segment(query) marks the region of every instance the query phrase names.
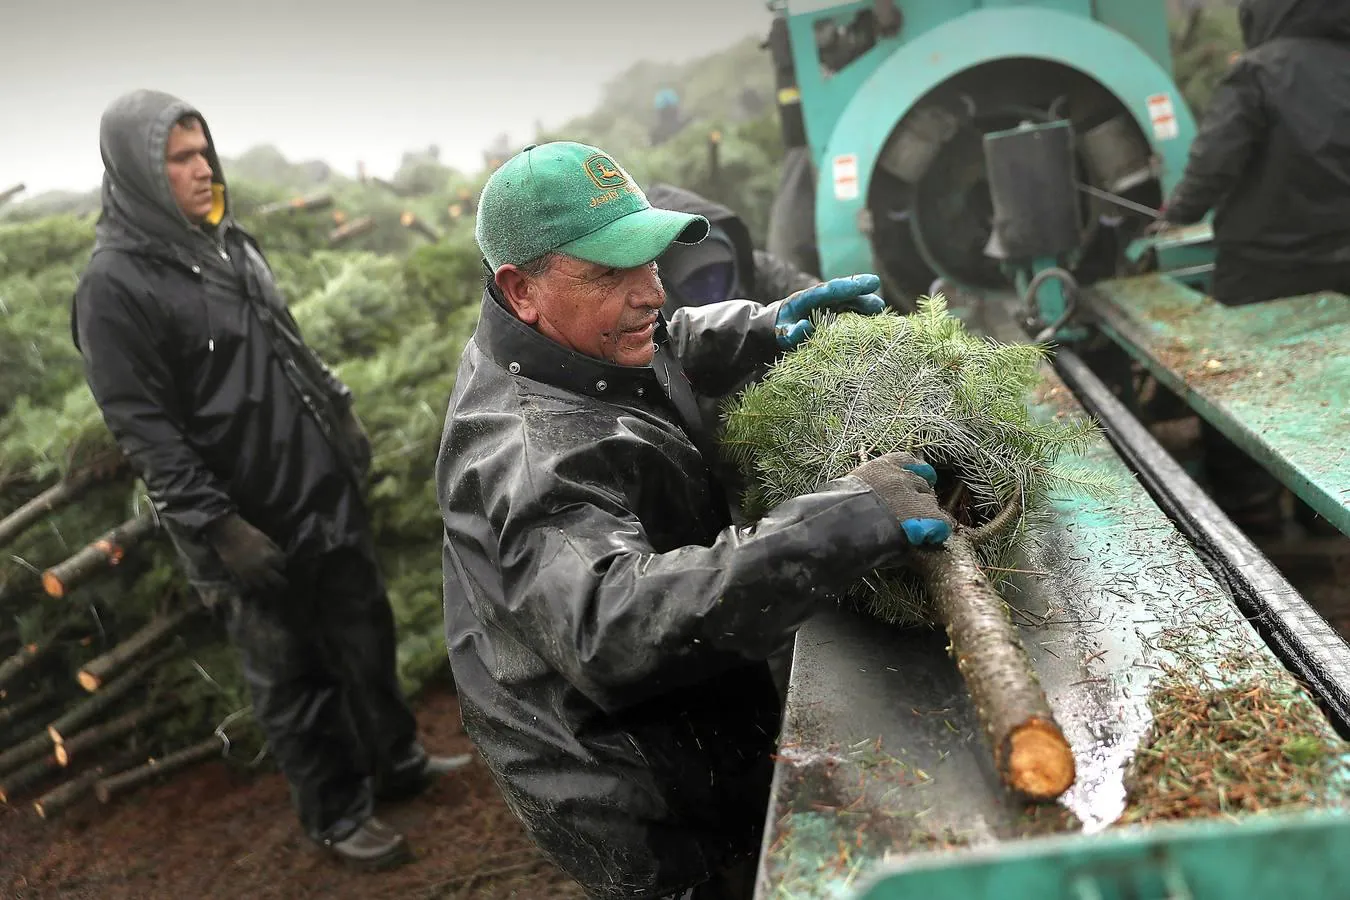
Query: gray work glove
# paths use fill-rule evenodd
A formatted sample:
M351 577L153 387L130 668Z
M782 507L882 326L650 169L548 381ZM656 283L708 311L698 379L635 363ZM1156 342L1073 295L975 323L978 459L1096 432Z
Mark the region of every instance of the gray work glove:
M230 514L207 525L205 535L227 570L245 590L261 592L276 591L286 586L284 568L286 560L284 553L268 536L236 514Z
M937 480L935 469L912 454L894 452L867 461L849 472L869 486L898 518L909 546L934 546L943 544L950 537L954 522L940 506L933 489Z

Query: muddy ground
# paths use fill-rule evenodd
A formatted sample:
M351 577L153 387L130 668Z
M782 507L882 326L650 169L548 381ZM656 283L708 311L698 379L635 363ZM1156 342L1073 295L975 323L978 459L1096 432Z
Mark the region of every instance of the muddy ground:
M0 898L7 900L164 900L349 898L414 900L511 898L580 900L580 889L534 850L481 762L441 781L421 797L379 813L407 835L417 857L413 863L388 873L357 874L313 852L292 815L285 781L265 765L258 774L213 761L102 806L92 799L48 824L34 815L28 802L0 808ZM426 746L437 753L465 753L473 749L461 728L456 700L447 683L429 686L415 702Z

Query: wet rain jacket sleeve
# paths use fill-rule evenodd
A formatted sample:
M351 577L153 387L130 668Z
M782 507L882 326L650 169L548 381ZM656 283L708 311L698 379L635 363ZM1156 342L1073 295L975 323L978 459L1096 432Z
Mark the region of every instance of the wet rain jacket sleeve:
M766 251L756 249L752 252L755 264L755 283L758 297L766 302L782 299L821 283L819 279L812 277L781 258Z
M1167 221L1179 224L1191 224L1199 221L1239 183L1266 131L1266 116L1261 87L1253 66L1240 59L1217 87L1205 116L1203 125L1192 145L1183 178L1168 201L1165 213Z
M126 288L112 278L89 278L83 282L75 298L78 342L84 361L87 380L110 431L145 482L163 517L186 531L196 533L211 522L236 510L225 489L186 440L172 375L164 355L165 340L156 322Z
M681 307L669 322L671 345L695 389L706 396L719 397L742 386L764 366L773 361L779 352L775 334L775 324L779 303L763 305L750 300L733 300L695 307Z
M499 547L503 590L502 604L488 613L502 628L533 649L593 702L610 713L681 686L695 683L748 660L762 660L779 648L831 593L871 569L893 560L903 547L898 522L863 483L850 477L781 505L753 526L722 529L710 546L688 545L659 553L619 492L589 480L542 473L531 482L549 481L551 488L536 502L512 503L510 487L489 488L488 509L507 510Z

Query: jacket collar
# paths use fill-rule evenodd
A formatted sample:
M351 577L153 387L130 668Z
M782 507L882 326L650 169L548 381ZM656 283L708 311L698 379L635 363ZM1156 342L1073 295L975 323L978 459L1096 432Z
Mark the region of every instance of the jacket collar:
M560 345L521 322L497 301L490 290L485 289L479 323L474 338L480 349L510 374L610 402L635 402L660 403L665 397L655 373L651 366L637 367L622 366L579 354ZM658 327L658 334L664 337L664 328Z

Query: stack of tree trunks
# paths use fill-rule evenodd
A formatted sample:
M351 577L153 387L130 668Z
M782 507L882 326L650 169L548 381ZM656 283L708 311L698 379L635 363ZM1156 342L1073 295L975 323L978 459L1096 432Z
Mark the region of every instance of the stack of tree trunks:
M173 591L145 623L110 637L104 628L98 601L82 595L95 592L101 580L163 536L153 512L147 511L90 536L77 551L0 587L0 609L6 622L28 618L44 623L41 635L25 640L18 626L0 627L0 803L27 804L38 817L49 818L86 798L105 803L155 778L222 754L229 740L220 730L175 738L166 745L163 732L154 730L192 701L170 665L182 660L188 646L183 634L204 610L198 600ZM95 488L126 477L126 466L120 464L79 470L38 494L0 521L0 551ZM84 660L75 670L60 670L68 649L106 646L105 651L71 654Z

